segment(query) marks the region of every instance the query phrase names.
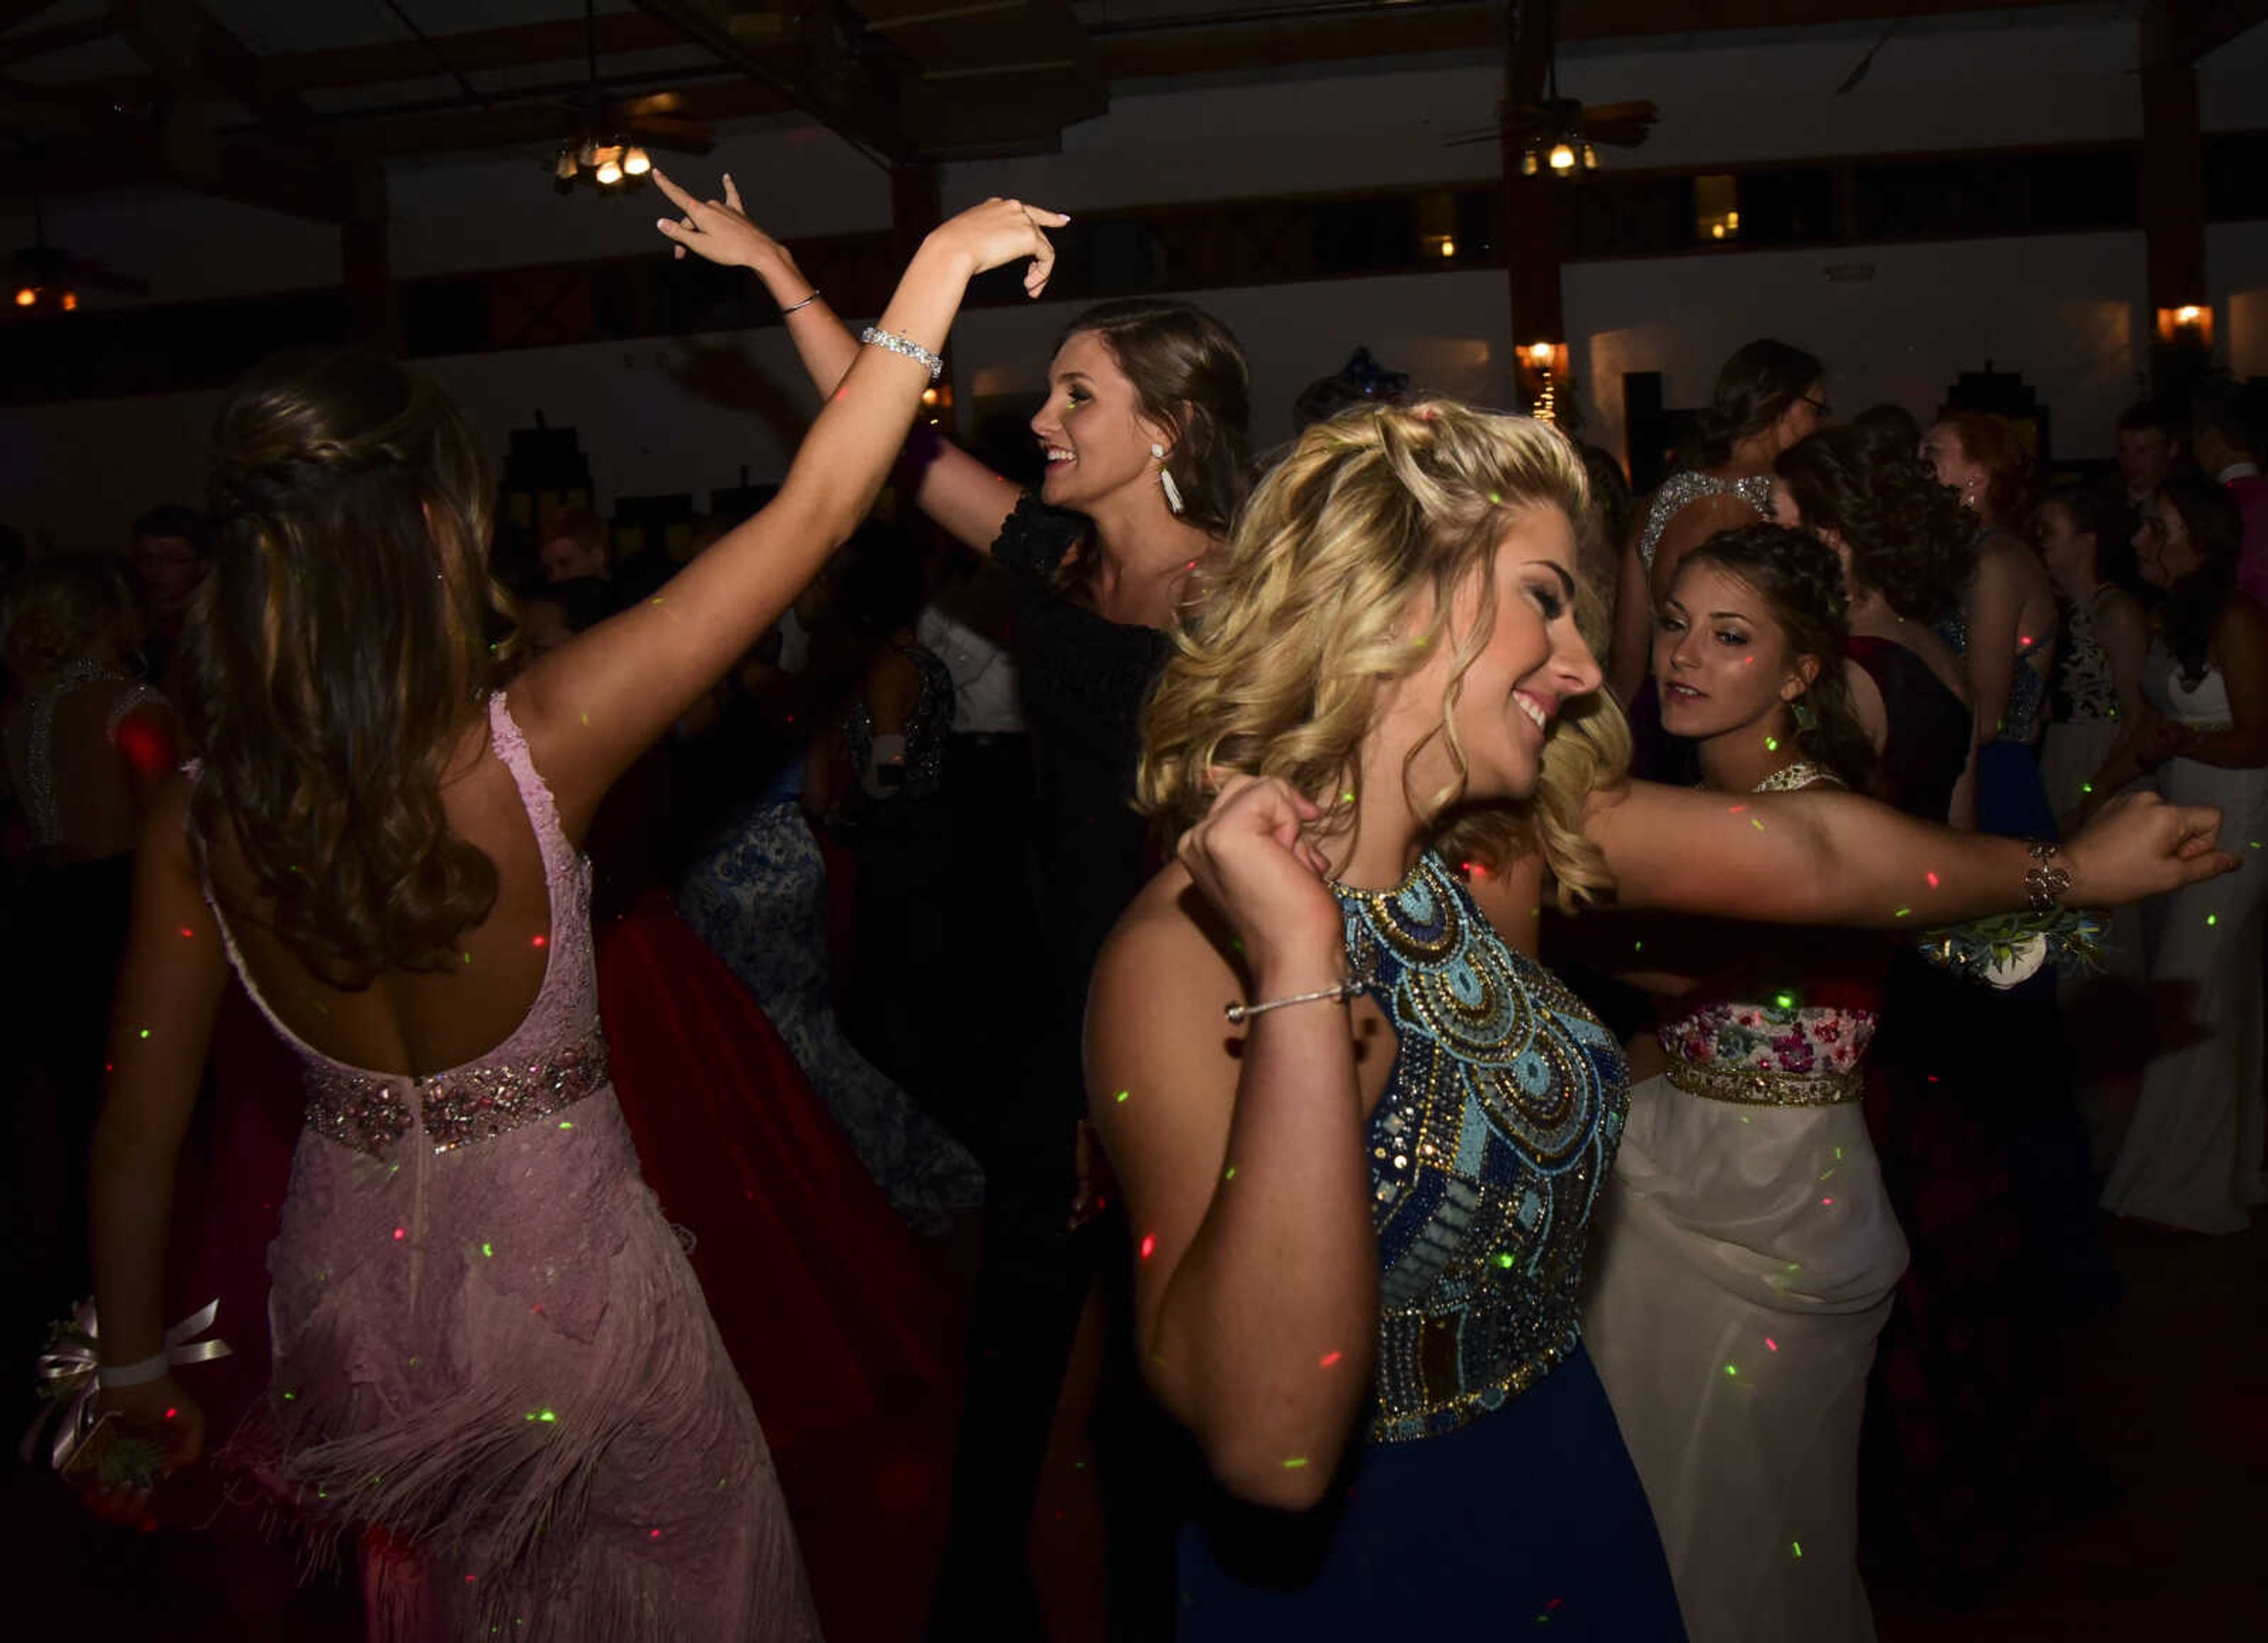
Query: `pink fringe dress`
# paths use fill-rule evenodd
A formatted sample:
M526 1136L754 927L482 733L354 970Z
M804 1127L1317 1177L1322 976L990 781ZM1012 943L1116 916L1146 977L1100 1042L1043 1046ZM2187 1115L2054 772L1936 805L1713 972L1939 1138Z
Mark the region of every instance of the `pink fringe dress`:
M480 1059L427 1078L368 1072L323 1057L277 1021L227 939L247 991L305 1065L309 1101L269 1264L274 1363L269 1396L232 1447L323 1533L360 1538L371 1638L389 1642L493 1636L573 1643L817 1638L797 1546L765 1441L681 1248L644 1184L608 1076L588 917L589 869L563 836L552 799L499 695L490 701L493 747L513 775L541 850L552 910L548 973L526 1019L505 1042Z

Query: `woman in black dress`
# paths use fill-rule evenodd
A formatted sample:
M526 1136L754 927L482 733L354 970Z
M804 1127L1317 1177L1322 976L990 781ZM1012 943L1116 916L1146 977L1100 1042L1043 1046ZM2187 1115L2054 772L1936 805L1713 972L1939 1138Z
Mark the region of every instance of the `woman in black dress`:
M942 438L918 431L906 455L905 489L929 519L1005 571L1013 593L1014 660L1037 768L1032 836L1043 920L1018 913L1016 885L979 885L982 910L963 920L966 1044L944 1048L983 1081L992 1119L987 1133L972 1137L987 1175L983 1266L978 1279L954 1518L932 1633L1012 1639L1039 1629L1025 1551L1034 1499L1073 1334L1109 1237L1070 1227L1083 1090L1079 1037L1088 977L1102 940L1152 868L1146 823L1131 808L1140 706L1166 658L1197 567L1224 536L1248 485L1248 370L1238 343L1215 318L1186 304L1130 298L1091 308L1067 327L1049 368L1049 395L1030 423L1047 463L1042 485L1029 492ZM831 394L859 350L858 341L780 244L742 217L730 260L752 269L776 300L814 387ZM1154 1534L1155 1557L1144 1559L1114 1524L1113 1556L1146 1561L1160 1593L1170 1544ZM1122 1471L1108 1494L1113 1511L1154 1520ZM1007 971L1045 977L1036 992L1005 996L999 979ZM728 177L722 208L739 214L741 200ZM657 173L661 188L683 209L690 198Z

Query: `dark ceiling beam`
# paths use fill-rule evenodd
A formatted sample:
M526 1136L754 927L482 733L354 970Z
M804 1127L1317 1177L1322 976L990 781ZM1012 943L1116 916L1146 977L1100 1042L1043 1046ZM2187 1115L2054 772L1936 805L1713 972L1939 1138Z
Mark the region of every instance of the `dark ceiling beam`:
M738 8L752 16L725 16L726 0L633 0L642 12L676 29L682 39L707 48L719 60L814 117L885 166L912 156L912 148L897 120L897 96L874 82L859 62L841 48L831 7L822 4L799 17L802 30L789 50L768 49L751 43L752 39L782 37L782 14L762 8Z
M335 128L335 138L342 155L357 159L508 148L532 144L557 144L577 129L579 114L563 98L499 102L490 108L422 112L372 119L341 121ZM793 106L753 80L733 77L679 87L673 115L711 122L792 112Z
M589 45L583 19L574 19L434 35L432 48L412 38L271 56L262 63L271 84L301 92L351 88L431 77L445 72L433 48L458 72L475 73L556 62L584 62ZM641 11L602 14L595 18L596 47L601 57L685 45L685 35L668 23Z
M91 18L0 35L0 65L12 65L114 35L118 30L108 11Z
M2170 8L2170 49L2176 61L2191 65L2268 18L2268 0L2178 0Z
M0 33L4 33L52 8L58 0L0 0Z
M313 113L296 92L269 82L258 55L193 0L117 0L111 12L122 39L176 95L196 100L224 99L239 103L281 135L303 136L314 123Z

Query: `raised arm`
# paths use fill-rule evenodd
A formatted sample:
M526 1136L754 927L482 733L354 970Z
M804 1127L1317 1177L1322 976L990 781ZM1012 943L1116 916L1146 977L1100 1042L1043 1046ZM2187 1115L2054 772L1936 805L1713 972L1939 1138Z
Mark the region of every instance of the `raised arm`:
M657 169L654 181L692 224L696 211L710 213L701 226L719 241L713 260L746 266L758 276L784 314L785 326L813 384L821 395L832 393L854 363L859 346L856 335L797 265L790 250L748 219L732 176L723 177L724 201L698 202ZM1022 493L1020 488L925 426L914 429L906 448L906 461L919 471L911 492L916 505L957 540L978 552L987 552Z
M1644 527L1642 516L1621 551L1607 680L1617 700L1626 706L1633 701L1649 669L1653 633L1653 600L1646 571L1638 556L1636 535Z
M1135 1308L1142 1371L1164 1405L1195 1434L1214 1474L1240 1497L1279 1507L1303 1508L1322 1497L1371 1387L1377 1331L1376 1256L1363 1144L1363 1107L1347 1006L1329 1002L1295 1005L1254 1016L1239 1048L1221 1011L1229 998L1279 998L1333 987L1344 975L1340 913L1297 833L1314 809L1281 785L1237 778L1182 850L1204 890L1174 869L1152 884L1108 942L1095 970L1086 1018L1086 1066L1091 1109L1123 1190L1135 1248ZM1243 976L1221 955L1232 930L1243 944ZM1228 926L1208 939L1202 893Z
M512 688L512 705L575 837L612 782L745 652L867 512L931 378L918 361L881 347L865 348L807 433L777 497L676 575L660 592L536 661ZM1042 227L1063 223L1060 214L996 199L953 218L924 239L880 323L880 329L929 351L940 349L969 279L976 273L1028 255L1027 291L1043 290L1054 255ZM696 206L696 228L661 225L680 243L708 255L712 208Z
M93 1261L102 1363L114 1367L136 1364L162 1351L168 1235L179 1153L197 1096L215 1018L228 973L217 928L202 895L184 826L188 783L177 778L166 788L145 821L136 859L129 930L115 997L107 1055L107 1091L95 1127L90 1181ZM118 1412L129 1429L166 1449L168 1471L195 1460L202 1448L202 1417L171 1373L131 1388L104 1390L99 1407ZM129 1522L141 1516L142 1494L120 1488L89 1496L98 1509Z
M1957 831L1916 821L1868 799L1829 792L1741 797L1634 783L1594 798L1585 831L1605 854L1622 904L1773 923L1919 929L2023 908L2028 904L2027 875L2036 864L2025 841ZM2153 794L2135 794L2115 802L2064 848L2052 865L2072 875L2061 899L2069 905L2115 906L2237 868L2237 858L2213 848L2220 816L2212 808L2165 807Z

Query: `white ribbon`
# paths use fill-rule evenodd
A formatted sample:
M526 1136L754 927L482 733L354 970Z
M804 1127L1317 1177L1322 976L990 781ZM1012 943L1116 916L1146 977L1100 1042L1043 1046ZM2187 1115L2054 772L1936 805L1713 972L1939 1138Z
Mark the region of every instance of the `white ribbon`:
M70 1318L54 1326L48 1348L37 1360L36 1372L44 1406L26 1431L18 1454L28 1462L45 1441L52 1465L60 1471L95 1424L95 1404L99 1390L99 1330L95 1305L91 1298L77 1304ZM222 1339L196 1340L217 1319L218 1298L166 1331L162 1344L168 1367L230 1356L232 1350Z

